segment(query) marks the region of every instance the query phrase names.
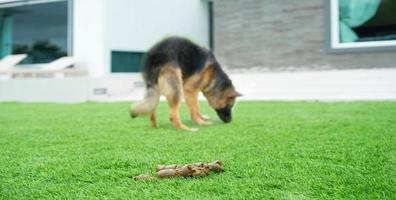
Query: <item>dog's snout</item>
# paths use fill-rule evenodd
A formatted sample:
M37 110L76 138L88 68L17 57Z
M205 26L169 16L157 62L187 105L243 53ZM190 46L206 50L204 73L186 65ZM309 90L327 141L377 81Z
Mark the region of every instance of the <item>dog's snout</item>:
M232 118L231 112L231 108L229 107L224 107L226 108L216 109L216 112L219 117L223 122L227 123L231 122Z

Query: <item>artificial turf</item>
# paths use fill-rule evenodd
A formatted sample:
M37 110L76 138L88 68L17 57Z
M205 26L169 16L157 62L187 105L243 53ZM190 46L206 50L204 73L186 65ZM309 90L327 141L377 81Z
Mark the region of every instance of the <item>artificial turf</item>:
M201 109L215 122L212 126L201 127L197 133L193 133L173 130L168 120L166 103L161 103L158 111L160 128L155 129L148 127L148 119L143 117L131 120L128 114L129 103L41 104L28 104L6 103L0 104L0 199L188 199L396 199L396 102L359 102L341 103L299 102L241 102L235 107L233 121L229 124L222 124L204 102ZM180 178L150 182L134 181L128 177L142 173L154 174L156 164L188 163L202 161L208 162L218 159L223 160L226 171L220 174L215 174L202 178ZM183 120L191 127L185 107L182 107Z

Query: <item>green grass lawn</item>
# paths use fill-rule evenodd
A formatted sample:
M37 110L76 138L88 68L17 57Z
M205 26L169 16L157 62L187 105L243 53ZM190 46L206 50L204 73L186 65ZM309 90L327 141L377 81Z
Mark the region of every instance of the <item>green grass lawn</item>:
M168 121L167 107L165 103L161 103L158 111L160 128L156 129L149 128L147 118L130 119L128 113L129 103L45 104L27 104L5 103L0 104L0 199L158 199L162 198L205 199L396 199L396 102L363 102L341 103L293 102L241 102L235 107L233 123L223 125L206 103L202 104L202 110L214 120L214 125L207 127L201 127L197 133L193 133L174 130ZM224 161L226 172L202 178L181 178L164 180L153 182L137 182L128 177L144 173L154 174L156 164L188 163L202 161L206 162L218 159ZM188 125L193 126L188 117L183 106L183 119Z

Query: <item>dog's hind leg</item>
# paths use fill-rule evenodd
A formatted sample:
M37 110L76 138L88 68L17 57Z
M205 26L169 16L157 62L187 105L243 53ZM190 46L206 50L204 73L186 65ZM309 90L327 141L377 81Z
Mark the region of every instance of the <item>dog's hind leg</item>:
M183 95L182 81L182 77L180 69L170 66L164 66L161 71L158 80L158 84L160 88L160 93L166 97L170 110L169 116L170 120L175 128L190 131L197 131L197 128L190 128L185 125L181 122L179 110L180 105Z
M156 112L154 108L154 111L151 112L150 117L150 122L152 127L154 128L158 128L158 126L156 118Z
M130 113L131 117L134 118L140 115L150 115L150 118L151 126L156 127L157 127L156 119L155 115L155 111L159 101L159 92L156 87L150 87L146 89L146 93L144 99L145 100L140 101L135 104L131 106Z

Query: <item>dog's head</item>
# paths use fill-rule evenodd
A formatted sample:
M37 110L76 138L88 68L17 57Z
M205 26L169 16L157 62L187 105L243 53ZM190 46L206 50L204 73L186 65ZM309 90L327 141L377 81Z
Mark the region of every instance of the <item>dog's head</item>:
M216 112L219 117L223 122L228 123L232 120L232 114L231 112L234 105L237 97L241 96L241 94L236 91L233 87L230 87L224 90L215 90L209 93L204 93L204 95L207 99L209 104Z

